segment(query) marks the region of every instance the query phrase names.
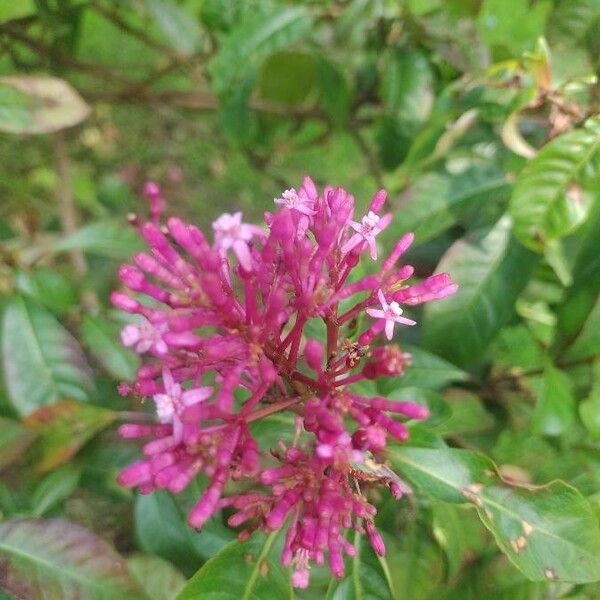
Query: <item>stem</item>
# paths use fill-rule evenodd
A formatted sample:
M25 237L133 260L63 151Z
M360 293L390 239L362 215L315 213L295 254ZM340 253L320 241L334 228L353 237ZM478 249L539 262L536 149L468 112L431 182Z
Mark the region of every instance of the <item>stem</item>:
M295 397L290 399L266 406L254 411L247 416L246 421L247 423L255 421L284 410L298 403L303 399L300 397Z

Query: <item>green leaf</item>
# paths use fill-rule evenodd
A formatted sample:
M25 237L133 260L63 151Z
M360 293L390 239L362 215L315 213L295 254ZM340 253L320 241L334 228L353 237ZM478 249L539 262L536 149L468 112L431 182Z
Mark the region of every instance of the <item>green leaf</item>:
M75 125L86 119L90 112L90 108L71 86L61 79L47 76L31 76L21 75L0 77L0 131L15 134L28 135L55 132Z
M325 56L319 56L316 63L317 71L317 83L320 94L320 100L324 110L335 126L342 126L347 120L352 99L352 92L345 76L339 68Z
M283 6L271 11L259 10L251 15L238 26L232 29L224 40L217 54L210 64L210 71L213 77L213 87L220 94L228 91L231 85L247 77L248 72L253 70L270 54L285 48L309 30L312 20L306 8L299 6Z
M311 54L289 51L280 51L267 58L261 68L259 86L261 97L267 100L292 106L303 103L315 86L316 80L316 67L314 58Z
M273 532L267 536L256 534L246 543L232 542L207 562L187 583L175 600L208 600L212 598L222 600L245 600L267 598L275 600L292 599L293 595L288 571L282 567L275 543L278 532Z
M503 173L478 168L453 176L445 176L438 173L428 173L415 181L402 197L401 212L398 219L398 225L405 231L415 232L415 243L421 244L461 221L470 210L507 198L510 187Z
M400 387L390 391L387 395L387 399L398 401L410 401L425 406L429 409L430 417L421 423L425 427L436 427L445 422L451 417L452 411L451 407L444 399L440 393L429 389L424 389L413 387Z
M38 407L52 403L62 397L83 401L89 399L95 388L90 367L78 343L64 327L49 312L33 303L15 295L8 302L4 311L2 327L2 346L4 377L11 404L20 415L25 416Z
M91 353L105 369L109 373L118 380L132 381L135 377L139 362L137 355L123 346L118 339L118 328L115 324L100 316L86 315L81 324L81 334L82 340Z
M558 436L567 432L575 422L575 401L570 380L567 374L559 370L551 364L547 364L540 382L537 401L532 419L532 427L534 432L550 436Z
M473 393L466 390L455 389L457 390L449 390L445 395L445 404L449 407L451 414L449 418L436 427L435 430L439 435L446 436L463 435L477 433L488 430L494 426L495 422L494 417L487 411L480 398Z
M434 98L433 89L433 75L426 55L419 51L413 50L395 50L389 55L388 59L384 65L380 91L387 113L398 117L401 122L414 129L428 118L433 107Z
M593 383L588 398L579 404L579 413L583 423L593 440L600 440L600 359L594 363L593 370Z
M77 486L80 478L81 472L80 468L72 464L68 463L46 476L36 487L31 496L31 514L36 517L42 516L57 505L65 500L70 496Z
M24 424L31 430L38 434L38 438L32 450L36 457L35 470L41 473L52 469L67 461L88 441L97 433L110 424L116 418L116 413L96 406L70 401L60 401L53 404L41 407L32 413L25 419Z
M598 239L600 239L600 202L598 202L596 208L583 228L581 244L572 268L573 280L572 286L568 288L562 301L557 310L558 319L554 345L558 352L565 351L565 360L576 360L590 356L600 351L600 340L598 334L598 325L600 317L600 301L598 297L600 290L600 254L598 250Z
M35 438L35 434L24 427L16 421L0 417L0 470L22 457Z
M93 254L110 258L120 259L129 257L136 252L143 249L144 245L134 229L126 226L117 221L96 221L59 240L51 249L55 252L63 252L75 249L81 249Z
M499 46L508 48L515 55L519 55L524 51L533 49L536 41L544 32L546 19L552 6L551 2L543 0L532 5L526 0L512 0L508 3L504 0L484 0L479 13L479 30L484 41L491 46Z
M203 528L201 532L196 532L187 525L185 512L176 499L165 491L159 490L149 495L141 495L136 498L134 516L137 540L141 549L148 553L156 554L180 566L186 571L196 569L202 560L206 560L221 550L234 536L232 531L219 526L212 518Z
M600 528L588 502L576 489L558 480L545 486L522 488L509 485L500 478L492 461L476 453L448 448L418 448L405 446L391 452L392 462L409 480L432 496L446 502L461 503L468 501L474 504L483 523L492 533L500 548L517 567L532 581L568 581L582 583L598 580L600 576Z
M136 554L128 558L127 563L132 578L143 592L149 600L172 600L183 587L185 584L185 577L174 567L168 562L158 557L149 555L140 554Z
M5 3L0 6L0 24L10 20L25 17L35 13L35 9L34 0L13 0L9 3Z
M48 308L56 314L62 315L74 306L77 300L75 290L71 282L65 277L56 271L46 268L39 268L31 273L20 271L16 273L16 286L20 293L29 297Z
M341 581L332 578L324 600L388 600L395 597L388 567L384 559L378 557L363 536L357 533L354 537L354 545L357 550L357 554L354 558L346 560L346 575Z
M579 181L582 170L589 167L600 148L600 118L592 117L586 121L583 127L568 132L555 138L540 150L538 154L524 167L515 184L510 203L510 213L513 217L515 234L521 242L533 250L541 251L549 241L562 238L583 222L591 203L579 185Z
M504 217L490 230L480 230L454 243L442 258L437 268L439 272L449 272L459 287L458 292L443 301L427 304L424 313L424 342L427 348L460 365L464 365L482 356L488 345L513 315L515 302L527 282L535 261L535 256L512 238L510 220Z
M47 598L105 600L140 598L129 575L125 561L112 547L89 531L75 524L62 520L39 520L16 519L0 522L0 555L3 559L3 582L20 597L35 599Z
M432 530L436 539L445 552L448 563L448 574L450 578L454 577L465 564L485 549L489 543L486 531L474 517L473 511L469 507L457 506L437 501L432 501L432 515L433 519Z
M173 47L182 54L192 54L200 49L203 44L203 39L202 32L194 17L183 8L171 0L143 0L163 33Z
M398 388L411 387L436 390L444 388L448 383L467 380L469 376L465 372L438 356L419 347L405 344L401 347L412 356L411 363L402 377L380 378L377 382L380 392L386 395Z
M413 517L404 525L400 531L394 530L394 535L385 536L386 548L386 559L396 595L388 598L404 598L412 600L430 600L438 598L443 588L444 582L444 561L441 549L431 538L430 533Z

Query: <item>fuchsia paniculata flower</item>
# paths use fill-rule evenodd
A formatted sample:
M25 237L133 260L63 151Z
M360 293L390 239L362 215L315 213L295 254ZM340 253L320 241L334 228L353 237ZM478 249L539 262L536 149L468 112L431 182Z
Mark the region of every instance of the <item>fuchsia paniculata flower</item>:
M122 331L123 343L147 357L132 385L121 384L120 391L154 399L157 423L124 424L119 431L125 438L146 438L142 459L120 472L119 482L147 494L161 487L178 494L201 472L210 482L187 518L192 527L201 528L214 513L226 507L234 511L228 522L233 527L242 527L241 540L257 529L272 531L287 525L281 562L294 567L292 582L297 587L308 586L310 562L321 564L327 559L335 577L344 576L343 554L354 555L355 548L346 537L350 528L367 535L375 552L384 554L384 542L374 526L375 507L366 498L365 487L374 483L386 485L397 499L410 490L385 464L385 448L390 438L403 443L409 436L406 419L427 419L429 410L418 404L366 396L353 389L352 383L383 377L400 377L412 358L395 344L371 347L382 331L391 342L395 325L415 325L400 308L445 297L458 289L447 274L437 274L411 286L406 283L413 274L412 266L396 264L413 241L412 233L401 238L375 274L353 277L353 271L365 253L374 261L377 257L376 236L390 224L391 214L379 215L386 197L382 190L373 197L366 216L354 222L354 198L343 189L327 187L320 193L308 177L299 190L289 189L274 201L279 210L265 215L266 228L243 224L241 212L223 215L213 224L214 238L212 242L195 226L173 217L159 226L162 194L156 183L145 187L151 206L151 221L138 226L150 249L119 269L120 280L128 292L113 292L112 304L137 318ZM261 449L251 433L251 423L280 411L291 411L297 416L294 443ZM307 324L315 319L324 321L327 339L322 342L307 335ZM255 484L229 496L224 493L227 485L244 478ZM362 315L367 327L362 331L356 329Z

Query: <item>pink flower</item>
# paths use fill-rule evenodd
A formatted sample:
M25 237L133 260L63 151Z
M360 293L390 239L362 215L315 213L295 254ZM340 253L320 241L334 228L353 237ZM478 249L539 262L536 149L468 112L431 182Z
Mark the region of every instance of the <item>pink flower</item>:
M366 243L370 250L370 255L373 260L377 260L377 251L375 238L379 233L385 229L391 220L391 214L385 215L382 219L371 210L363 218L361 224L350 220L349 225L356 233L346 242L342 248L342 253L348 253L361 243Z
M183 391L180 385L174 381L171 371L166 367L163 372L164 393L153 394L153 397L156 407L157 418L160 423L169 423L173 424L174 432L174 437L177 439L181 438L181 433L182 425L180 416L185 409L205 400L212 395L213 388L208 386L194 388Z
M121 338L123 345L134 348L137 353L142 354L151 350L157 355L163 355L167 353L168 349L167 344L162 340L162 335L166 329L164 326L154 325L145 319L138 325L132 324L125 326L121 332Z
M236 255L242 267L247 271L251 271L252 267L252 258L248 247L248 243L257 233L261 233L259 228L241 222L242 212L237 212L232 215L227 213L220 216L213 224L213 229L215 233L215 239L217 247L224 252L231 248Z
M281 197L274 199L275 203L286 207L291 210L295 210L305 215L310 216L314 215L315 211L313 208L314 200L313 202L302 189L299 195L294 188L292 188L283 192Z
M406 420L428 418L429 410L420 404L366 395L353 390L355 383L380 377L400 377L410 365L410 357L396 345L377 347L376 339L383 331L390 340L396 323L416 324L403 316L399 303L413 305L442 298L457 290L447 274L436 274L414 285L407 284L415 269L397 263L414 238L410 233L401 238L376 272L353 278L353 270L366 252L377 259L376 236L390 223L391 215L377 216L386 199L384 191L377 191L361 224L353 221L354 197L341 188L327 187L320 191L307 176L298 191L289 188L275 202L279 209L265 217L269 229L243 223L241 213L221 215L213 224L214 240L212 244L196 226L173 217L161 228L157 203L151 203L151 222L136 224L149 249L118 269L123 290L111 294L113 304L139 321L122 329L122 342L145 356L134 382L119 385L120 392L154 399L156 422L126 423L118 431L126 439L145 438L141 458L119 473L118 483L147 494L161 488L179 494L201 473L207 478L207 485L187 516L190 527L199 528L224 507L235 509L228 522L233 527L244 526L239 536L243 540L257 529L268 531L287 526L281 559L284 565L293 567L292 583L296 587L308 586L310 564L328 564L334 577L344 576L344 555L352 557L357 552L347 535L366 533L375 552L384 554L383 540L373 525L376 508L367 501L361 486L380 484L397 499L411 490L384 462L388 441L404 442L410 436ZM274 413L295 411L294 445L263 449L252 435L251 423ZM356 337L347 337L349 322L359 322L364 312L377 319ZM323 342L313 339L307 323L323 320L327 336ZM242 494L228 495L230 482L243 479ZM160 197L160 189L152 183L145 191L152 201ZM371 308L378 296L382 308Z
M377 294L382 307L382 309L373 309L369 308L365 311L372 317L385 320L385 331L387 339L391 340L393 336L395 322L411 326L416 325L415 321L401 316L403 311L395 300L388 304L385 298L383 291L379 289Z

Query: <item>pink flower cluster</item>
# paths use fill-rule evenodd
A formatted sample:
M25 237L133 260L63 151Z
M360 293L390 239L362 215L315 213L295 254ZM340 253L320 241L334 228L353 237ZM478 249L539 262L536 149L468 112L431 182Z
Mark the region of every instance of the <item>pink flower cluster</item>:
M257 529L272 531L288 525L281 561L294 566L293 583L297 588L308 585L310 561L323 564L326 556L336 578L344 575L343 553L353 556L355 548L347 539L348 529L366 533L376 553L384 554L384 544L373 523L376 510L363 493L366 484L383 483L397 499L409 489L383 462L387 439L405 441L409 434L404 419L427 419L428 409L418 404L365 396L351 388L354 382L402 375L411 358L394 344L370 348L381 332L391 341L396 325L415 325L400 306L412 306L452 294L457 289L447 274L434 275L415 285L406 285L414 268L396 265L414 238L410 233L400 239L374 275L352 276L364 252L374 261L378 258L377 236L390 224L391 214L380 215L387 195L382 190L375 195L365 216L354 222L354 198L343 189L327 187L320 193L308 177L299 190L287 190L275 201L278 211L265 214L266 229L243 223L241 213L225 214L214 222L212 243L196 226L171 217L163 229L158 223L162 199L157 184L145 186L153 217L139 228L150 249L133 257L133 264L120 267L119 277L127 291L112 293L113 305L137 317L122 333L123 343L147 357L133 385L121 384L120 391L154 399L157 422L124 424L119 431L125 438L148 438L143 447L144 458L122 470L118 482L147 494L160 487L178 494L201 472L211 480L187 519L192 527L200 529L213 514L226 506L235 511L229 519L231 527L243 527L241 539ZM271 450L270 459L252 436L250 424L282 410L295 413L296 431L294 442ZM248 477L256 483L250 492L224 496L226 484ZM326 338L321 341L307 337L306 326L315 320L323 321ZM270 468L261 471L261 457L271 461ZM356 330L364 315L367 328Z

